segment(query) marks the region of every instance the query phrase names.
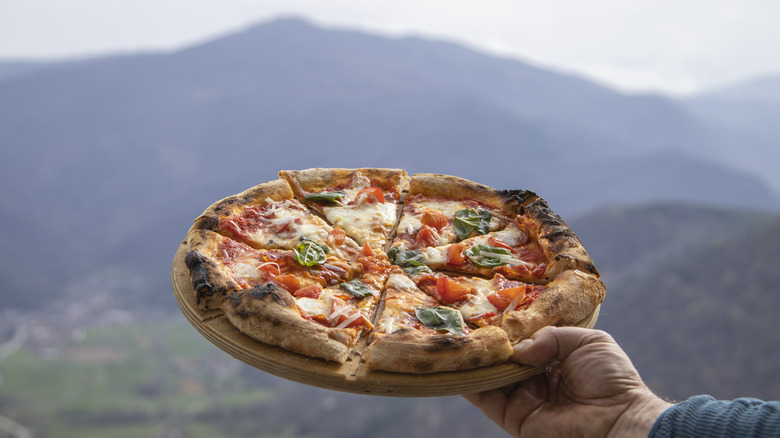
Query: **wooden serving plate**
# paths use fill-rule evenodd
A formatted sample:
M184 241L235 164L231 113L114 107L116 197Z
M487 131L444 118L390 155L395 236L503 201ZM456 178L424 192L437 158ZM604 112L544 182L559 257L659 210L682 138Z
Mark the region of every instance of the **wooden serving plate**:
M507 363L465 371L439 373L424 375L385 372L368 370L358 357L353 357L343 364L312 358L255 340L237 330L218 309L204 312L197 307L188 269L184 262L187 250L186 245L181 243L174 257L172 269L172 285L175 297L186 318L205 338L235 358L252 366L280 377L301 383L337 391L384 396L419 397L460 395L498 388L540 373L544 368ZM596 324L599 307L577 326L590 328Z

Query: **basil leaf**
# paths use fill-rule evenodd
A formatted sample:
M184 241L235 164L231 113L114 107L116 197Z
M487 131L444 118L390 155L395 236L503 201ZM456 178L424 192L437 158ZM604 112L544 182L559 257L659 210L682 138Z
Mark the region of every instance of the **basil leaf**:
M372 291L364 284L358 279L354 279L348 282L343 282L339 284L340 288L341 288L349 292L357 298L361 298L373 295Z
M462 240L470 236L475 231L481 235L485 234L489 231L489 227L492 214L488 211L480 209L476 210L470 209L462 209L455 212L453 224L454 230L458 241Z
M399 249L397 246L393 247L386 253L391 263L395 263L395 258L399 251Z
M439 306L431 308L415 308L415 315L420 322L427 327L442 332L447 332L458 335L463 335L463 321L459 311L450 307Z
M308 239L302 238L298 246L298 247L294 249L294 257L299 264L309 267L321 264L326 261L327 257L326 255L329 251L328 247Z
M334 202L340 198L345 196L347 194L343 191L340 190L336 191L326 191L315 193L308 194L304 196L304 201L321 201Z
M506 256L512 257L512 253L508 249L489 245L485 245L479 244L467 249L464 253L471 261L477 265L490 268L509 264Z
M430 268L424 264L416 265L411 264L407 264L401 267L404 272L411 275L415 275L419 274L432 272Z
M393 264L401 267L403 271L409 274L418 274L426 272L430 272L430 270L423 262L421 252L420 250L399 250L397 247L392 249L387 253Z
M422 256L420 250L399 250L394 253L393 263L399 266L402 266L406 264L422 264Z

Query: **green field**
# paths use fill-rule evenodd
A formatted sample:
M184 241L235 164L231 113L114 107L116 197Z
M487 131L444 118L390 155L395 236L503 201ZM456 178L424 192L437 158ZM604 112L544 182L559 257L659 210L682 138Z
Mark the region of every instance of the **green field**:
M43 356L28 349L21 349L0 364L3 379L0 388L0 414L30 429L36 437L80 438L93 437L105 438L170 436L189 437L230 437L259 436L252 412L261 409L276 398L274 389L257 381L257 372L247 372L247 368L207 342L187 322L176 321L130 325L119 328L88 329L84 335L59 347L56 352ZM289 427L264 436L294 437L294 427Z

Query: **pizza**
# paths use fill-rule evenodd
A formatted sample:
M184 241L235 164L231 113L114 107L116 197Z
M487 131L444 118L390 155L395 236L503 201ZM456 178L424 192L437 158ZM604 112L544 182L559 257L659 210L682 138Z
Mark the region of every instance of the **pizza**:
M525 190L499 190L455 176L427 173L408 175L405 170L372 168L345 169L280 170L278 177L211 204L194 222L187 234L185 263L191 278L193 298L200 312L224 315L232 327L255 340L295 353L336 363L359 361L371 370L417 374L467 370L507 362L515 344L547 325L574 325L591 315L604 299L605 289L595 265L572 230L536 193Z

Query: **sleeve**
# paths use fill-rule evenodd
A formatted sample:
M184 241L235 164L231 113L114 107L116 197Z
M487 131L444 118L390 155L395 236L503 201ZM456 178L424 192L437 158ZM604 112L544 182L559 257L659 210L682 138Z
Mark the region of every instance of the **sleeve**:
M699 395L670 407L659 416L649 433L648 438L658 438L717 437L780 437L780 402L766 402L751 398L742 398L731 401L720 401L706 395Z

